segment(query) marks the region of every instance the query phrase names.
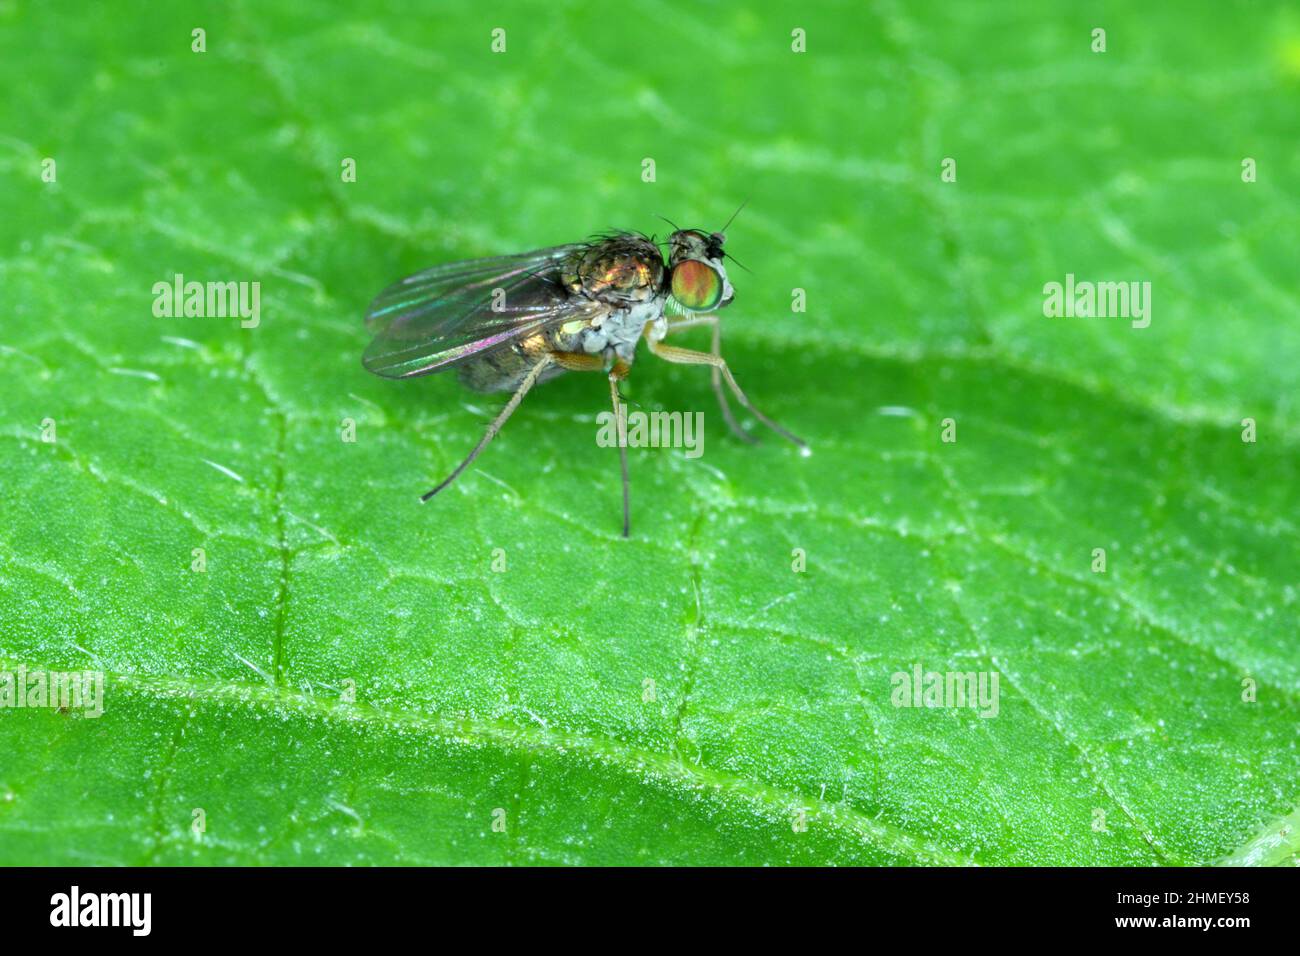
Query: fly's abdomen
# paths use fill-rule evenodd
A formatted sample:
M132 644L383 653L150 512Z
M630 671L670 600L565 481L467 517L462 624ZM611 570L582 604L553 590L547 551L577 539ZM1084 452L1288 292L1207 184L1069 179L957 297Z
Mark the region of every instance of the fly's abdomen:
M561 327L545 330L507 347L486 353L461 365L459 375L460 382L470 389L480 392L512 391L517 389L531 368L545 355L554 351L572 351L571 344L576 337L574 333L567 333ZM565 371L558 366L544 371L537 381L544 382Z

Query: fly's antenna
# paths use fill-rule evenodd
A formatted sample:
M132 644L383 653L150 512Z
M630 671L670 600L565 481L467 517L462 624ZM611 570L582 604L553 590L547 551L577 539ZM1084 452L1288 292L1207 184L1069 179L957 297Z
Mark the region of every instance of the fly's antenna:
M720 230L713 234L721 240L725 239L725 235L726 231L734 221L742 210L747 206L749 200L747 197L735 211ZM748 273L753 274L752 271L733 255L729 252L723 250L723 254L724 258L729 259L742 269Z
M751 270L730 253L724 250L724 257L736 263L735 264L748 273L753 274Z
M722 244L725 240L725 233L732 223L747 204L749 200L747 198L739 206L721 229L713 233L713 237L717 240L719 249L722 249ZM752 271L741 262L728 252L722 250L723 256L732 261L743 270L752 274Z
M716 231L720 234L725 235L726 230L728 229L739 213L748 204L748 198L740 203L740 205L720 230Z

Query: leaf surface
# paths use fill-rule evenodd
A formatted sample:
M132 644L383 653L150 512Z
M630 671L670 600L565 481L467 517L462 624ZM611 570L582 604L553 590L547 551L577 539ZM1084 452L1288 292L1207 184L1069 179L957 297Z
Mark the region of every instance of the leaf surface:
M981 6L821 4L793 15L735 5L652 4L646 30L575 4L407 14L404 6L118 4L69 17L42 5L0 5L6 109L0 134L0 484L0 666L107 673L102 717L38 708L0 709L0 863L129 864L1178 864L1294 862L1300 785L1297 502L1297 97L1300 20L1267 3L1240 18L1204 2L1107 9L1104 24L1070 4ZM705 412L704 451L633 449L633 539L621 541L617 458L593 440L608 395L602 378L571 375L536 390L475 467L427 507L416 500L471 448L499 401L460 391L452 376L385 382L360 368L365 304L391 280L437 263L570 242L609 227L656 229L656 215L715 229L747 198L728 234L738 301L725 311L725 353L755 403L813 444L806 460L771 436L752 449L727 436L704 371L641 358L625 390L634 409ZM1067 278L1152 283L1152 322L1044 316L1043 286ZM154 315L155 282L260 282L260 320ZM998 711L894 706L894 675L922 671L998 674ZM1095 26L1107 28L1108 52L1090 50Z

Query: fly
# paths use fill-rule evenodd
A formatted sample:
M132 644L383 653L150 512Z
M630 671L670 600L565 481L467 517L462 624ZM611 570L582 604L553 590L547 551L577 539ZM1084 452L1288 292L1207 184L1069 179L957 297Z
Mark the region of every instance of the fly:
M766 426L808 453L805 442L757 410L739 387L720 351L719 310L732 302L735 294L724 265L725 233L676 228L668 240L667 262L651 238L631 232L614 232L585 241L518 254L444 264L401 280L380 293L370 306L365 320L374 337L362 356L365 368L386 378L404 379L457 368L463 385L480 392L506 391L513 394L470 453L450 474L420 499L426 501L451 484L490 443L533 386L568 371L602 372L607 376L619 439L623 497L623 536L630 533L630 505L625 428L618 383L629 374L638 342L644 339L651 353L673 363L710 366L713 387L728 428L747 443L756 442L734 419L723 383L738 402ZM707 353L665 344L666 336L697 325L712 327L712 349Z

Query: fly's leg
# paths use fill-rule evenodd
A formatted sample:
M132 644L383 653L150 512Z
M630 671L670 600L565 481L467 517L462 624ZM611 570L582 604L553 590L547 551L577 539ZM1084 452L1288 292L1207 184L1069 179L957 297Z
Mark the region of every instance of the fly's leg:
M758 439L743 430L735 419L722 386L722 375L719 367L715 366L711 369L711 382L725 422L733 434L749 444L758 444ZM710 325L712 329L712 342L711 355L720 358L720 325L719 316L715 314L700 314L668 325L667 335L684 329L701 325Z
M684 318L669 321L667 330L668 334L702 325L717 323L718 315L711 313L690 314Z
M735 381L725 360L720 355L701 352L668 345L646 338L650 352L672 363L694 365L709 365L724 379L738 402L765 425L800 448L803 454L810 454L810 450L805 442L760 412L748 399Z
M622 412L618 384L630 371L630 366L618 359L609 371L608 376L614 419L617 430L622 484L623 512L623 538L630 537L630 486L627 454L626 417ZM604 371L604 360L598 356L575 353L553 352L551 357L555 363L566 369L576 371Z
M612 368L608 375L612 405L618 434L623 503L623 537L627 539L630 535L630 487L627 452L626 417L622 412L618 383L630 372L630 367L620 360Z
M503 409L489 425L479 442L465 459L440 483L430 491L421 496L421 501L426 502L453 482L477 457L496 435L518 406L542 373L554 363L551 355L544 355L528 372Z

